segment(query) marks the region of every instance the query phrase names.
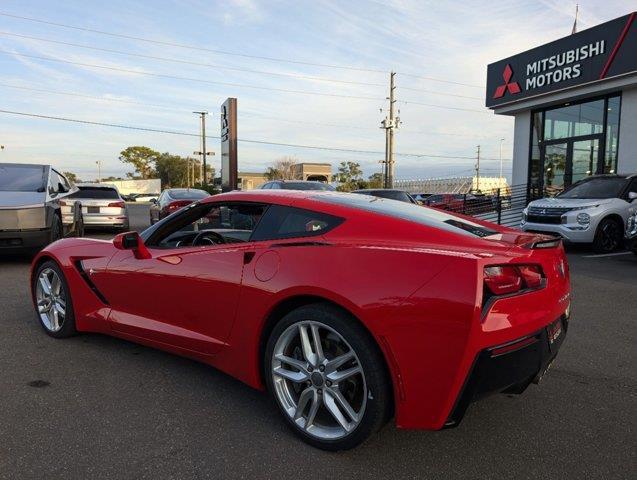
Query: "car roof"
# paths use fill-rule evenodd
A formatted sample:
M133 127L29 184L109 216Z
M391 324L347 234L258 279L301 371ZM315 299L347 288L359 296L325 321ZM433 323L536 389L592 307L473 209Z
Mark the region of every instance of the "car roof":
M4 162L0 162L0 165L5 166L12 166L33 167L37 167L54 168L49 164L36 164L24 163Z
M118 190L116 186L112 184L100 183L77 183L74 185L78 187L89 188L105 188Z

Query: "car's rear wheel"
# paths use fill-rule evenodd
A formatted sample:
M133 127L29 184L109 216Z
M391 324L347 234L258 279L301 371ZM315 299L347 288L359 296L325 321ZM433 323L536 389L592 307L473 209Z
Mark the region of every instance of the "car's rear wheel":
M59 216L55 214L52 224L50 234L50 244L62 238L63 236L63 225L61 220Z
M612 218L605 218L598 226L595 235L593 245L593 249L598 253L610 253L616 250L621 244L623 236L623 226L616 220Z
M36 312L41 325L47 334L56 338L63 338L76 334L75 319L69 288L65 278L59 266L54 261L45 261L37 270L33 278L33 283L32 287L35 303Z
M265 379L269 390L287 422L304 441L319 448L332 451L350 449L360 444L383 425L389 417L392 405L391 383L382 355L370 335L357 321L338 309L328 305L314 304L298 308L287 315L276 325L267 343L265 355Z

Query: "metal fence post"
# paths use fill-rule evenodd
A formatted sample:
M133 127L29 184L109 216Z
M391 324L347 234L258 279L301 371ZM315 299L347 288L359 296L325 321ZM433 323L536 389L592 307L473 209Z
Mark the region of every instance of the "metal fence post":
M501 194L501 190L499 187L497 190L497 196L496 198L497 206L498 220L498 224L501 224L502 211Z

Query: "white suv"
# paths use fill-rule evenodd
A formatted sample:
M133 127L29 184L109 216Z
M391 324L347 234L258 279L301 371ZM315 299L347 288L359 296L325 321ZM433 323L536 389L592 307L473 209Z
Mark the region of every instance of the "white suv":
M600 253L609 253L621 246L630 207L637 197L637 174L632 175L601 175L589 177L574 184L554 198L545 198L531 202L523 211L522 216L521 229L525 231L538 232L558 235L568 242L577 243L592 243L595 250Z

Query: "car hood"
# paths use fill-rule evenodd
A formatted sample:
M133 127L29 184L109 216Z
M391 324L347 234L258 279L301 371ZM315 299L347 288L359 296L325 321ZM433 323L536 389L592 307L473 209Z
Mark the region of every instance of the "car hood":
M0 209L5 208L13 208L25 206L43 205L45 202L45 192L24 192L0 191Z
M555 198L544 198L542 199L536 200L529 203L529 206L543 208L573 208L590 207L612 203L614 199L577 199Z

